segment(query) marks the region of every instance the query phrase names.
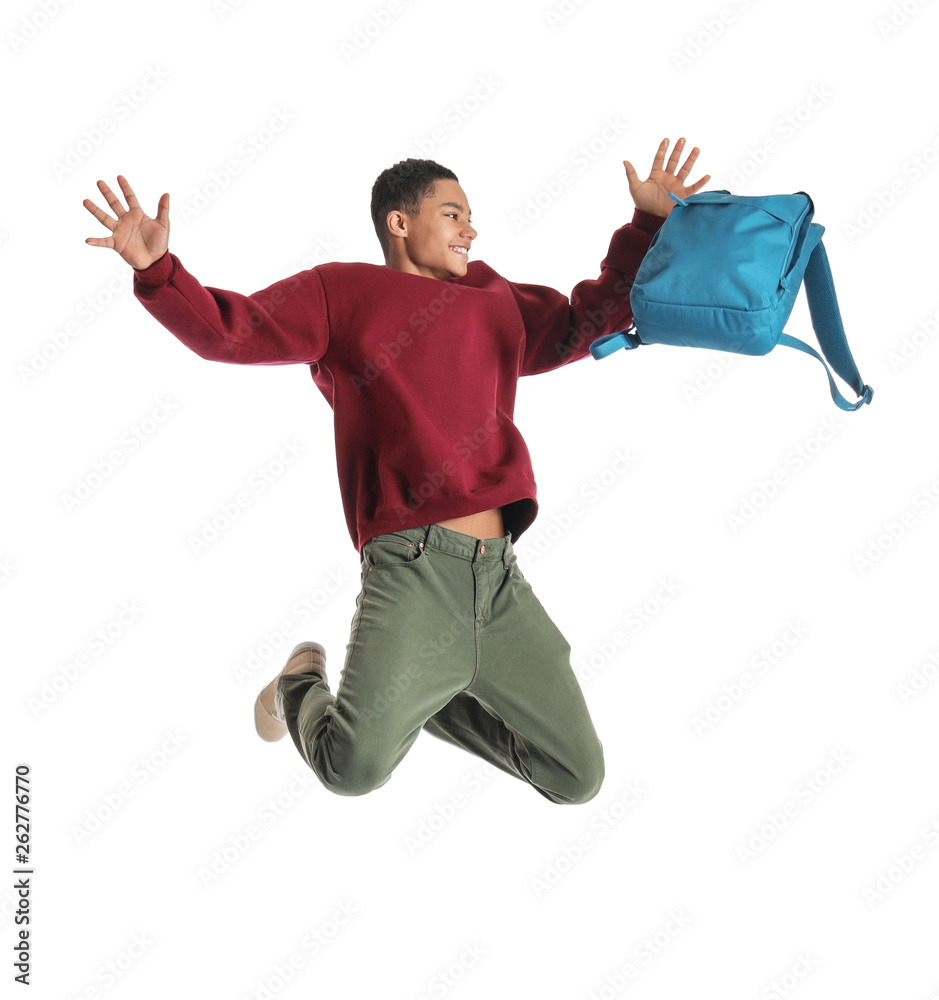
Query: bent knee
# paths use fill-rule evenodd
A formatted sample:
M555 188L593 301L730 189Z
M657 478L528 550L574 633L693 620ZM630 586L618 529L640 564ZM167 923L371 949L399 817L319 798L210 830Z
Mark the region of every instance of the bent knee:
M591 749L589 754L585 753L577 766L568 771L564 779L557 783L550 798L558 804L583 804L594 798L598 793L605 777L605 764L602 746L598 741Z
M596 796L600 790L605 777L605 764L601 749L589 768L584 770L581 775L581 779L575 790L570 802L574 804L580 804L588 802Z
M390 774L383 769L375 766L370 766L364 762L354 766L346 766L340 772L329 770L325 773L319 774L320 779L326 788L337 794L347 796L361 796L377 789L386 783L390 778Z

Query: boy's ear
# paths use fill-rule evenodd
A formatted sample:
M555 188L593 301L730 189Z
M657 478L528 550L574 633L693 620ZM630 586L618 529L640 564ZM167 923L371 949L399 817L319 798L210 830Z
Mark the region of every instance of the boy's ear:
M398 210L392 210L386 217L386 225L395 235L402 236L407 236L407 219L405 215Z

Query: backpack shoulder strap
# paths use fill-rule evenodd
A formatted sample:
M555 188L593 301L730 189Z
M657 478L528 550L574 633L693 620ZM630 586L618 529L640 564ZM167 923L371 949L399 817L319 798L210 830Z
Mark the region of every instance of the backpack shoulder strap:
M862 405L871 401L873 394L873 389L867 385L863 386L861 399L852 404L840 393L824 360L820 354L804 342L786 334L781 334L777 343L795 348L813 356L821 362L826 371L828 377L832 399L842 410L851 411L857 410Z
M834 370L854 391L860 398L853 404L847 401L837 389L828 366L818 352L803 342L784 333L779 336L778 342L797 349L816 357L826 369L833 401L843 410L852 411L871 401L874 389L863 383L847 342L826 251L820 235L812 251L804 271L804 284L813 327L825 357ZM812 228L824 229L813 222Z

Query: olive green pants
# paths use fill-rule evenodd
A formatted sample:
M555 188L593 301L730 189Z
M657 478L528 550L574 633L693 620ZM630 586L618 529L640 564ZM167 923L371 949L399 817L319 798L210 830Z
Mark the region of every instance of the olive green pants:
M508 531L503 538L480 539L433 524L377 535L362 549L361 582L340 682L334 695L325 680L312 673L284 675L279 681L288 729L299 752L324 785L337 794L360 795L384 785L422 730L472 753L525 782L553 803L584 803L597 794L604 776L603 751L570 661L571 646L548 616L518 567Z

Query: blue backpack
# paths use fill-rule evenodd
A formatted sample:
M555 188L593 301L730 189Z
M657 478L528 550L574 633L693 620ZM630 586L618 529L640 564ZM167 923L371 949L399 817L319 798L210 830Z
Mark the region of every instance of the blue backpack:
M847 343L822 237L825 227L813 222L814 206L808 193L762 196L735 196L724 190L701 192L685 199L668 195L677 203L655 235L637 273L630 294L634 323L626 330L599 337L588 348L595 359L602 359L620 348L632 349L647 344L686 346L764 356L780 343L816 357L827 371L833 401L843 410L852 411L871 401L874 390L862 381ZM852 404L841 395L824 360L811 346L782 332L804 279L813 328L829 365L861 397Z

